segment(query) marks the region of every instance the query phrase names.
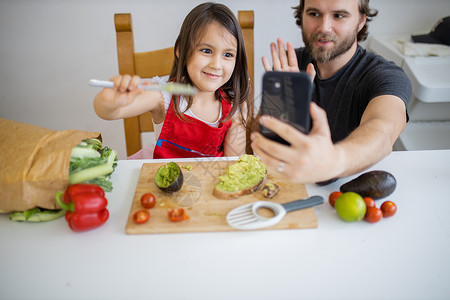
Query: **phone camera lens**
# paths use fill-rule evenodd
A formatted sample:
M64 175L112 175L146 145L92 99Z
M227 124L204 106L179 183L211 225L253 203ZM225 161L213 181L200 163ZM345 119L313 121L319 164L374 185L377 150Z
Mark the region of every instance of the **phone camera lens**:
M281 92L281 83L278 78L272 77L267 79L267 88L265 89L269 94L274 95L279 95Z

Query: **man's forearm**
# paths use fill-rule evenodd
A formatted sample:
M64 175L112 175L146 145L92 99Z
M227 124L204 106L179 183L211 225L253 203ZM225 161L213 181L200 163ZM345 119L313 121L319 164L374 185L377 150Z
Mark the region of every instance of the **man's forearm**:
M340 153L339 157L341 160L339 165L340 169L340 177L346 176L360 172L368 168L382 159L392 151L393 145L406 125L406 109L405 105L401 99L397 97L389 95L385 95L376 97L369 103L361 120L360 126L356 129L346 138L335 145Z
M338 165L340 172L339 177L345 177L363 171L387 156L392 150L393 143L390 138L389 127L381 120L370 120L363 124L354 131L345 139L335 145L337 148L339 153L340 161Z

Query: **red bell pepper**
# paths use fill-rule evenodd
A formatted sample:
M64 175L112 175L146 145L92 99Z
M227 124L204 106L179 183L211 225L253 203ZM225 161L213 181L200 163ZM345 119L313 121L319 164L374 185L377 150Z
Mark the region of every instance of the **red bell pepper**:
M105 208L98 212L94 213L83 214L77 213L73 213L67 210L65 218L67 222L72 230L76 232L80 232L90 230L98 227L102 225L106 222L109 217L109 211Z
M64 194L64 201L67 205L71 202L71 198L78 194L82 193L91 192L95 193L103 197L105 196L105 192L104 191L100 186L92 184L88 184L81 183L77 184L74 184L69 186L66 190Z
M96 228L104 224L109 219L109 213L106 208L107 204L107 200L104 196L104 192L102 188L96 185L90 184L74 184L67 188L64 194L64 201L61 200L62 192L58 192L56 195L56 200L60 207L66 211L66 220L72 230L77 232L84 231Z

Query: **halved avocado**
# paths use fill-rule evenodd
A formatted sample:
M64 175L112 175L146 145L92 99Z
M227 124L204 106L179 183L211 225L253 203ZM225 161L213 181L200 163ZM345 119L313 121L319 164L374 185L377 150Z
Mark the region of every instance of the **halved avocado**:
M176 192L180 190L183 184L183 174L179 166L175 162L171 162L166 165L160 167L157 171L155 175L155 183L158 188L165 192L169 193Z

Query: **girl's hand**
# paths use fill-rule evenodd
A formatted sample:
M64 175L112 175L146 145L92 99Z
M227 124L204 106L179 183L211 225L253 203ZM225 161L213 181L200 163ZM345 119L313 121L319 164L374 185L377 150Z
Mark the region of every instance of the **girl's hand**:
M157 106L156 102L162 99L161 93L156 91L143 91L137 87L141 80L140 76L118 75L110 79L110 80L114 82L114 88L105 88L94 98L94 108L98 116L104 119L110 120L115 119L125 118L138 115L147 111L150 111ZM143 84L149 84L147 81Z
M138 93L136 93L138 85L140 81L140 76L121 75L117 75L110 79L114 84L114 88L104 88L100 94L102 99L105 106L111 109L116 109L127 105L132 103Z
M139 76L134 76L126 75L120 76L122 75L117 75L110 79L114 82L114 88L115 88L121 93L122 93L130 92L136 89L141 80Z

